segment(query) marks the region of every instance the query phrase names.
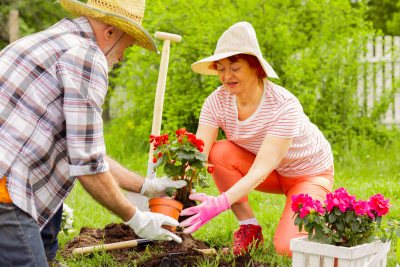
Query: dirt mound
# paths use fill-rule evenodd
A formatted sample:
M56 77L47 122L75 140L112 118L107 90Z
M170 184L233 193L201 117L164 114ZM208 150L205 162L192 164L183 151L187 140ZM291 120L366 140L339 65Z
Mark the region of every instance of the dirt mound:
M194 266L196 262L209 258L210 261L212 256L205 255L194 249L208 249L209 247L202 241L196 240L190 235L184 235L178 227L176 234L182 238L182 243L178 243L174 241L160 241L154 242L148 245L140 245L134 248L128 248L106 252L113 256L116 261L122 264L129 262L137 261L138 267L143 266L149 266L160 267L161 262L164 258L168 258L170 253L184 253L180 255L171 255L171 259L177 258L180 261L181 265ZM86 227L82 228L80 234L67 243L61 253L64 258L73 257L72 251L76 248L114 243L132 240L141 238L135 234L132 228L122 223L118 224L113 223L105 226L105 229L94 229ZM235 257L235 266L246 266L251 261L253 262L248 266L270 266L270 264L253 261L249 254ZM232 266L232 262L227 262L221 259L218 266Z

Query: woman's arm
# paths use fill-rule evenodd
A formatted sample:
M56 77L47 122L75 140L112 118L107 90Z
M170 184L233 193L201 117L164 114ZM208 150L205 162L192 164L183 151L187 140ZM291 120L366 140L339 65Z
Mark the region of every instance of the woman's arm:
M219 128L217 128L210 126L202 124L199 124L196 135L197 138L199 138L203 140L205 144L202 152L208 156L210 152L212 146L216 140L218 135L218 132Z
M226 194L231 204L235 203L242 198L247 195L259 185L276 167L287 153L288 150L293 141L293 138L284 138L272 136L267 135L264 140L259 150L255 160L252 166L247 174L232 187L226 192Z

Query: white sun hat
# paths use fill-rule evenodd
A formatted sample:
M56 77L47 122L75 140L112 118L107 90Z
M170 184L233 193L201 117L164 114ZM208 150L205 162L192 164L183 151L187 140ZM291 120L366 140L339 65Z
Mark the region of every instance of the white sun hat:
M213 56L208 57L192 64L191 66L194 72L207 75L217 75L216 71L208 68L212 63L212 62L238 54L247 54L256 56L261 64L268 78L279 78L267 61L263 58L257 39L255 31L251 24L247 22L240 22L235 24L225 31L219 39Z

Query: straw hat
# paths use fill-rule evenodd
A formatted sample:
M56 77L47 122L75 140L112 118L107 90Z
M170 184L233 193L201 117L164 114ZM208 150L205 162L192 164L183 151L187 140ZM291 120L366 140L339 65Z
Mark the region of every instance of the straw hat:
M212 75L217 75L216 71L208 68L212 63L212 62L238 54L247 54L256 56L261 64L261 65L269 78L278 78L278 76L269 64L263 57L258 43L255 31L251 24L244 22L240 22L235 24L225 31L219 39L213 56L208 57L197 62L191 65L193 71L201 74Z
M141 26L143 19L145 7L145 0L88 0L88 4L85 4L76 0L57 0L65 9L75 17L86 16L93 18L118 28L136 39L135 45L145 48L145 49L159 53L155 43L151 35Z

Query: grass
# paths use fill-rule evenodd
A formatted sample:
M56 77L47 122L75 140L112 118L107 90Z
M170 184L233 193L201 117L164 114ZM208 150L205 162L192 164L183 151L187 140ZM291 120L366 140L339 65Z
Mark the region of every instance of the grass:
M400 141L396 141L383 147L367 142L361 144L344 147L337 146L333 148L335 159L335 176L334 189L345 186L351 194L356 194L357 198L365 199L373 194L380 193L391 199L392 208L386 218L400 220L400 164ZM265 240L265 245L262 250L252 252L255 260L266 262L277 263L278 266L291 266L291 259L276 254L273 244L273 236L285 203L285 197L281 195L266 194L254 191L249 195L250 203L256 216L262 227ZM107 224L113 222L118 223L122 220L101 206L91 198L78 182L66 200L67 204L74 209L74 226L78 232L69 236L59 235L60 244L61 248L78 233L81 227L86 226L93 228L103 228ZM201 240L214 247L222 247L231 243L233 233L238 227L238 222L230 210L219 215L206 225L194 233L194 237ZM145 175L148 157L146 153L141 153L134 149L136 144L117 139L112 133L106 135L107 153L126 167L140 174ZM116 263L108 255L98 254L91 257L77 258L66 261L69 266L123 266ZM396 265L395 253L396 241L393 241L391 250L388 257L387 266L392 267ZM218 196L218 191L211 179L211 187L201 191L207 194ZM198 266L217 266L217 257L212 261L206 261L198 262ZM62 256L57 256L59 260L63 262ZM143 151L143 142L139 148Z

